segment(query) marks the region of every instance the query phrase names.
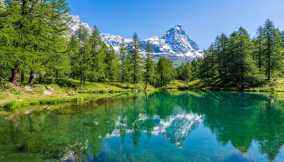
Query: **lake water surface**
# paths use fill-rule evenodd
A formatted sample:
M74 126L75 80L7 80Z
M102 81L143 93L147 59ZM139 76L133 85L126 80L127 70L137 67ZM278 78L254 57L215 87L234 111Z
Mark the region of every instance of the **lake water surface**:
M53 111L49 110L30 113L23 115L6 116L0 117L0 162L17 162L59 161L106 162L255 162L267 162L271 161L284 162L284 102L268 95L228 92L210 92L192 93L178 94L158 93L147 96L132 97L113 100L106 100L98 102L91 102L79 105L69 105Z

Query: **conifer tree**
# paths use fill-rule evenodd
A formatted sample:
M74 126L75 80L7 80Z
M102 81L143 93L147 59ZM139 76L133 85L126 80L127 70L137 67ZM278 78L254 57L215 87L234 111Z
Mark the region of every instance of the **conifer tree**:
M152 48L150 44L147 44L146 52L145 67L145 85L147 89L148 84L152 84L152 86L155 82L155 65L153 57L153 52Z
M67 51L68 47L68 42L66 38L66 33L69 29L68 24L70 20L69 15L69 9L66 0L52 0L48 1L34 1L36 7L38 2L37 14L42 15L38 19L42 20L36 20L36 26L39 29L32 34L36 36L35 43L40 44L36 46L42 46L41 48L37 48L36 51L40 53L45 49L45 53L49 56L45 59L39 59L44 70L43 70L47 76L51 76L55 78L62 78L66 76L70 71L70 65L69 67L70 62ZM48 19L48 21L44 23L44 19ZM38 72L40 75L41 71ZM40 31L40 35L38 31ZM45 41L41 40L44 39Z
M77 69L78 67L77 57L80 51L80 47L81 48L79 37L78 39L75 35L73 35L70 40L69 47L68 46L68 51L70 58L70 62L71 70L70 74L71 78L76 79L78 75Z
M0 46L2 53L6 55L5 61L9 62L7 68L11 68L11 73L10 80L13 84L17 84L19 72L26 72L25 68L29 67L30 73L30 81L31 83L35 72L40 73L50 71L51 67L55 68L55 63L50 67L51 61L55 54L61 54L65 52L67 47L64 37L65 32L67 29L67 19L68 9L64 0L40 1L20 0L18 1L11 1L5 5L5 10L1 14L1 19L0 23L5 25L1 26L1 33L4 32L1 36L1 42L3 42ZM67 59L69 57L60 57L62 56L56 58L57 62L61 58ZM62 70L57 69L57 72Z
M198 73L199 71L199 77L207 84L219 84L220 80L220 76L218 72L218 67L220 67L220 65L218 65L217 57L218 55L216 47L214 42L214 45L212 45L204 52L204 56L202 60L198 62L202 62L200 63L199 64L199 68Z
M284 47L284 31L281 32L282 44L283 49Z
M124 77L124 81L128 83L132 83L133 81L133 75L134 77L133 72L134 72L133 69L132 58L132 54L129 53L126 58L125 62L124 63L124 70L125 68Z
M171 62L168 58L164 57L161 57L158 62L157 65L157 75L158 85L162 87L163 86L164 86L174 79L175 77L175 69L173 65L172 60Z
M105 72L106 66L105 62L106 52L108 47L106 45L102 45L102 47L99 51L97 55L95 55L94 60L94 71L93 71L95 74L95 80L101 82L106 80L106 76Z
M85 46L87 47L90 58L89 64L88 79L91 81L105 81L106 78L105 73L105 67L106 69L105 60L106 54L108 49L104 43L102 41L100 35L99 30L95 27L92 32L92 33Z
M91 59L90 52L90 48L88 43L87 42L87 38L85 30L81 29L83 28L81 25L79 32L78 37L74 36L72 38L72 45L76 45L77 46L73 46L74 50L70 57L71 57L71 62L72 68L71 66L72 72L72 77L73 75L75 79L79 79L81 84L84 84L87 79L87 78L90 68L89 64L90 64ZM86 42L82 42L83 39ZM79 45L79 49L78 47Z
M265 72L267 79L267 80L271 80L272 76L277 69L281 68L283 57L282 58L281 47L281 35L280 31L276 28L275 27L272 21L268 20L265 23L263 30L264 48Z
M135 33L133 37L133 46L131 51L132 57L132 64L133 70L132 75L133 75L132 79L133 79L132 83L140 83L138 82L142 81L143 75L143 59L140 53L140 47L138 35Z
M192 70L191 64L189 63L184 63L178 67L177 70L178 75L179 79L184 80L182 81L187 81L187 82L191 80L192 80L193 76L192 73L191 69Z
M106 80L109 81L118 81L119 79L120 65L118 56L116 55L114 49L110 48L110 50L109 48L106 54L105 60L106 68L105 75L106 73Z
M231 61L226 59L230 58L227 56L229 55L228 48L228 39L226 35L225 34L221 34L218 38L217 36L216 45L216 57L217 64L216 69L217 67L218 76L216 76L222 80L222 81L226 81L228 78L227 79L228 69L228 62Z
M125 44L123 43L122 45L121 43L119 55L120 57L120 62L121 66L119 67L121 67L120 72L120 80L121 82L125 82L127 81L126 77L127 79L126 73L128 73L127 69L127 65L126 62L128 54L128 50Z
M236 74L231 75L235 77L230 79L236 82L235 83L238 88L243 89L243 88L248 86L249 85L248 81L250 81L255 73L256 68L252 56L253 56L252 51L252 44L248 33L244 28L240 28L236 33L232 34L232 39L231 37L232 44L234 47L234 51L236 58L234 64L231 68L235 69Z
M254 41L254 48L255 46L254 55L254 60L256 60L256 65L257 63L258 70L262 72L264 67L264 50L265 52L264 47L264 34L263 27L259 27L257 31L257 36L255 40Z

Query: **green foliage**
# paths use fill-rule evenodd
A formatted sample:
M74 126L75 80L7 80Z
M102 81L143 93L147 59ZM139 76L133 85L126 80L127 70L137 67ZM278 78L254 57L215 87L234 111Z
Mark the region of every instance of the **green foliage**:
M117 55L112 47L105 45L101 39L100 34L97 28L95 28L89 37L88 34L85 30L79 30L78 36L73 36L70 42L69 48L71 53L70 57L71 61L71 67L72 71L71 76L74 79L80 79L82 84L88 81L104 82L105 81L120 81L120 61Z
M167 58L165 57L161 57L158 62L157 65L157 76L158 86L164 86L170 82L170 81L174 80L176 73L175 69L172 62Z
M122 81L130 83L133 81L133 75L134 77L133 73L132 58L131 54L128 54L125 61L124 66L123 64L124 69L124 73L121 75L125 75L123 76L123 80Z
M133 68L131 74L132 72L132 83L139 83L143 78L143 61L142 57L140 53L140 48L138 35L135 33L133 37L133 48L131 50L132 58L131 56L132 68Z
M118 81L120 76L120 64L118 56L116 55L114 50L111 47L111 49L107 51L105 61L106 67L105 71L106 77L106 81Z
M4 104L4 109L7 111L11 111L15 110L18 106L16 101L11 101L13 102L10 102L5 105Z
M153 53L152 46L151 48L150 44L147 44L146 53L147 51L145 62L145 84L149 84L148 83L153 85L155 82L155 64L153 58L152 51Z
M131 48L123 44L118 55L113 48L105 44L101 39L99 30L95 27L91 33L83 26L80 27L78 32L71 36L66 36L70 19L66 0L50 0L44 1L18 0L0 4L0 81L1 87L8 81L18 86L19 79L23 83L29 83L31 86L34 82L41 83L57 83L63 86L75 86L68 81L71 79L80 80L81 84L88 82L111 82L142 83L160 86L164 86L174 79L179 79L187 82L195 80L202 80L207 86L218 87L231 87L242 89L264 83L264 80L272 81L273 79L282 77L284 72L284 52L283 48L284 44L284 34L277 29L270 20L267 20L263 26L259 28L256 36L252 41L246 29L241 28L228 36L223 34L217 37L215 42L205 51L203 57L192 61L175 68L172 61L166 58L160 58L159 62L155 63L152 53L152 48L148 43L145 57L141 56L140 42L136 33L134 34Z
M56 76L65 71L64 64L57 64L57 63L65 62L66 55L64 56L66 49L65 36L65 32L67 29L68 17L67 19L68 9L65 0L38 1L19 0L21 1L12 1L6 5L5 9L0 9L0 37L1 41L0 48L0 67L5 67L5 72L1 72L5 79L9 79L12 83L17 84L19 76L19 72L30 71L30 80L32 82L34 74L43 74Z
M124 43L120 46L120 50L119 54L121 66L120 71L120 81L122 82L126 82L130 80L131 79L127 79L130 78L130 75L126 75L128 74L127 68L129 68L126 66L131 66L127 64L127 59L129 55L126 45Z
M189 63L185 63L187 64L182 64L181 66L177 68L177 71L178 79L185 81L187 81L187 82L192 80L193 78L192 65Z
M281 40L280 31L274 27L273 23L269 20L267 20L264 26L259 28L255 39L251 41L249 34L244 28L240 28L239 30L234 32L228 37L224 34L219 35L215 42L205 52L203 58L198 60L194 63L198 65L197 75L193 79L200 79L209 86L222 88L225 87L233 87L238 89L242 89L254 86L258 86L264 83L265 75L267 80L269 80L273 77L280 77L283 73L283 49L281 46ZM186 80L184 73L182 80ZM182 71L182 67L178 72Z
M89 55L89 63L88 61L89 68L87 74L88 72L88 80L93 81L105 81L106 77L105 73L106 67L105 61L106 57L106 53L108 52L108 49L105 44L101 41L100 34L97 28L95 28L92 33L89 39L85 45L88 51Z
M281 47L282 43L280 30L276 28L275 27L271 20L267 20L264 25L263 30L263 43L264 41L263 47L264 51L263 52L263 57L265 61L264 65L265 69L265 74L267 78L267 80L270 80L276 72L277 70L282 69L283 69L283 55Z
M67 87L74 88L78 87L78 83L70 79L56 79L55 82L56 84L62 87Z

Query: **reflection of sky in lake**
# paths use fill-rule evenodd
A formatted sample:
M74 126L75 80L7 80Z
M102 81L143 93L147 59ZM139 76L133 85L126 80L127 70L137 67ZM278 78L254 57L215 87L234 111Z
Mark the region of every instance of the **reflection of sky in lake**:
M115 129L113 133L107 136L103 141L103 147L96 157L96 161L115 161L119 162L128 161L162 161L160 162L169 161L192 161L205 162L209 161L216 162L268 162L268 157L261 152L260 147L258 143L254 141L251 144L247 152L243 153L234 147L231 143L223 144L219 142L211 131L203 125L201 116L193 114L177 114L164 121L157 122L157 125L149 135L145 130L139 132L139 141L137 144L133 144L134 136L134 130L128 130L125 136L121 137L118 129ZM279 162L283 161L284 150L281 157L280 153L274 161ZM155 115L154 119L159 120ZM142 119L147 120L145 119L141 114ZM174 137L170 137L170 135L174 135ZM168 131L175 131L173 132L166 132ZM121 127L121 124L117 125ZM179 127L176 129L173 127ZM183 141L176 141L181 140Z
M139 114L138 118L137 119L134 124L141 124L144 122L148 122L150 121L155 125L149 133L152 135L157 136L161 135L165 137L172 143L176 144L176 146L181 147L182 147L184 141L190 132L191 129L202 121L202 116L196 114L190 113L182 113L174 115L173 115L169 117L165 120L159 118L159 116L155 115L151 118L147 117L147 115L143 114ZM119 136L121 135L120 130L125 129L126 133L128 134L133 133L134 130L130 129L127 129L127 125L125 124L126 120L119 117L117 121L115 123L115 128L111 134L106 136L112 137ZM140 130L140 132L147 133L147 130Z
M204 105L215 108L212 115L210 112L198 113L183 111L183 106L172 106L173 110L171 114L162 120L159 115L155 115L148 117L147 114L139 114L136 120L132 123L134 127L128 128L126 123L127 119L119 118L116 123L114 131L103 140L103 147L96 157L100 161L197 161L251 162L267 162L271 161L280 162L284 161L284 150L282 146L278 153L274 150L279 146L278 139L264 139L273 134L265 132L261 132L262 127L266 128L267 123L261 125L263 121L257 124L248 122L250 120L260 120L257 118L268 120L267 115L272 115L277 112L271 112L271 107L275 107L274 102L266 101L263 97L258 101L257 96L242 94L236 96L236 100L242 99L238 101L234 101L233 96L228 96L231 101L227 102L225 97L222 102L222 98L216 98L213 103L201 104L204 110ZM148 130L143 127L143 123L152 123L152 129ZM212 117L219 126L215 129L211 124ZM252 115L255 119L241 119ZM253 134L256 130L265 135L260 135ZM220 120L225 120L230 120L221 125ZM231 141L229 135L235 134ZM272 121L272 130L276 124ZM213 115L220 116L220 119L213 117ZM259 139L254 140L254 136ZM221 97L217 95L213 97ZM248 138L251 138L250 143ZM274 142L276 145L272 145Z
M266 162L271 161L280 162L284 161L284 102L270 95L229 92L200 92L194 93L173 95L165 93L156 93L146 97L145 96L125 98L120 98L116 100L102 100L98 102L90 102L82 104L68 105L61 109L41 111L36 111L26 114L7 117L0 117L0 161L6 162L15 161L39 162L44 161L54 161L113 162L186 162L190 161L205 162Z

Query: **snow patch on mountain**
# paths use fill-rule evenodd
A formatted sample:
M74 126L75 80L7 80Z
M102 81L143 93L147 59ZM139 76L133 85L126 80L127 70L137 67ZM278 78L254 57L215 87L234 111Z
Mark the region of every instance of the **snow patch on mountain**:
M141 51L142 54L145 54L146 48L148 43L152 48L154 57L157 58L164 56L169 58L172 60L185 61L191 61L197 58L202 57L203 53L199 48L197 44L192 40L190 38L185 31L181 25L177 25L172 28L168 30L161 36L154 36L144 40L140 41ZM102 40L109 46L112 46L116 52L119 52L120 48L123 44L127 46L131 50L133 42L131 38L125 38L121 36L103 33L101 35ZM70 30L70 35L77 34L81 26L85 29L90 33L92 32L92 28L88 24L81 21L79 16L71 16L71 20L69 24Z
M87 30L90 35L92 31L92 27L90 27L90 25L84 22L82 22L79 16L70 16L70 21L68 25L70 30L69 31L69 35L73 35L77 34L78 30L79 32L80 27L82 27Z
M202 57L203 53L199 49L198 45L192 40L189 37L184 30L181 25L176 25L176 26L168 30L165 34L160 37L156 36L140 41L141 51L143 53L145 53L148 44L152 47L154 56L157 57L165 56L173 60L189 61ZM124 43L125 44L129 47L131 48L132 46L132 40L128 38L124 38L120 36L115 36L107 34L102 34L102 38L106 44L110 45L116 49Z

